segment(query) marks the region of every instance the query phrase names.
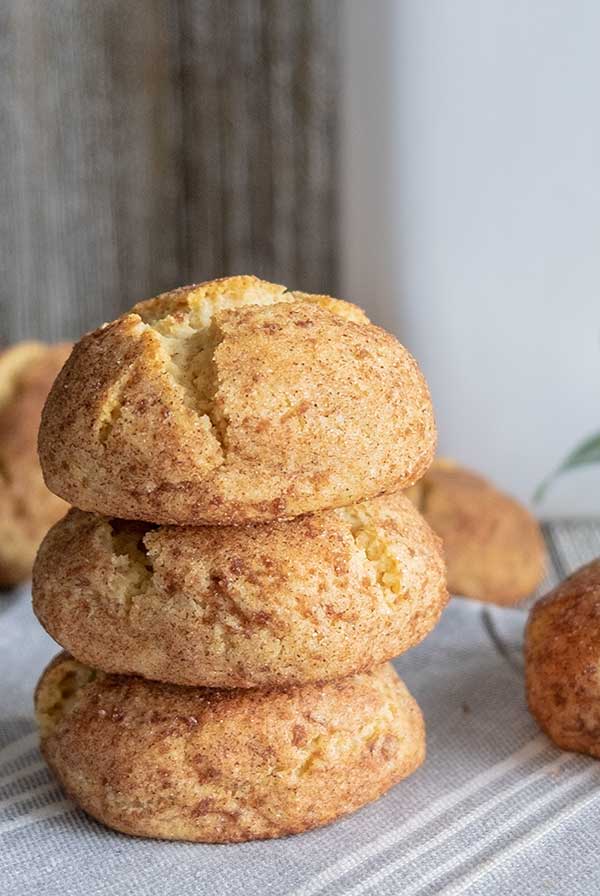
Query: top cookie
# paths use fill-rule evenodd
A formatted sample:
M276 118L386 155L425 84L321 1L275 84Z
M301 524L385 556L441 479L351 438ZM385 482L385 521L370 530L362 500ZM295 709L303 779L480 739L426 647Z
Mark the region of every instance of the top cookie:
M407 486L420 479L432 460L436 431L428 388L414 359L391 335L371 324L359 307L325 296L307 295L245 275L182 288L134 306L133 310L79 341L50 394L43 415L38 446L47 486L77 507L127 519L182 525L240 524L286 518L351 503Z

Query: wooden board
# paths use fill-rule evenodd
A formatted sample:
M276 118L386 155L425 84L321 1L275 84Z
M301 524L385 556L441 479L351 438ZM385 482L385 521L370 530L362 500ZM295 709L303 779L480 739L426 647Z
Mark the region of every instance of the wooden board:
M129 0L56 0L6 0L0 6L0 172L0 339L3 345L24 337L71 338L124 310L136 300L186 282L232 273L255 272L307 290L336 290L336 168L339 0L178 0Z

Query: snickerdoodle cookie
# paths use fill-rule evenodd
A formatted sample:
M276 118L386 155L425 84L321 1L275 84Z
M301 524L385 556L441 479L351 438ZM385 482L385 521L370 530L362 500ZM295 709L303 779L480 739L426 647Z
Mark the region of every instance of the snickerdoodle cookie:
M417 644L436 625L447 598L440 542L413 506L401 493L284 522L240 527L160 527L114 520L75 510L51 530L40 549L34 572L34 609L45 629L78 660L108 672L133 674L178 684L229 687L281 686L344 676L377 665Z
M425 750L424 724L418 706L389 664L371 672L331 682L279 690L215 690L151 683L139 678L109 675L91 670L62 653L46 669L37 688L35 701L43 754L69 795L87 812L109 826L128 834L179 840L226 842L278 837L323 825L372 801L415 770L423 761Z
M443 541L447 570L448 586L451 593L509 606L530 595L543 579L545 568L545 547L539 526L534 518L519 502L503 493L481 476L447 459L438 459L422 480L406 493Z
M37 342L22 342L0 352L0 587L8 587L17 584L29 576L39 542L50 526L67 511L67 505L47 489L43 480L37 454L37 436L43 404L55 378L70 352L69 345L47 345Z
M600 759L600 558L581 568L534 605L531 611L526 631L525 647L526 665L526 685L529 708L545 732L562 749L585 753Z
M243 275L183 288L137 305L127 314L81 339L47 400L40 435L40 454L47 486L77 507L117 517L180 525L226 525L282 519L335 506L342 506L413 484L427 470L434 451L435 429L429 391L415 361L394 337L370 323L358 307L324 296L309 295Z

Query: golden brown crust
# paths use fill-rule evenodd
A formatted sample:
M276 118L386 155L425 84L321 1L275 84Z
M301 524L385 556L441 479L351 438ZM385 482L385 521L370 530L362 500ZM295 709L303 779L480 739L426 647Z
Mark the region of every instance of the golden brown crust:
M55 378L70 352L70 345L47 346L37 342L22 342L0 353L0 588L15 585L29 577L38 545L47 529L69 509L62 500L49 492L44 483L37 455L37 435L43 404Z
M399 494L290 521L244 527L158 527L112 520L74 510L48 533L36 561L33 586L34 610L45 629L78 660L107 672L126 673L178 684L229 687L277 686L340 677L377 665L417 644L436 624L447 599L440 542L408 500Z
M40 726L42 752L67 792L84 810L107 825L130 835L208 842L232 842L283 836L323 825L376 799L422 764L425 751L424 725L419 708L390 666L320 686L310 685L278 691L219 691L150 683L142 679L95 674L63 653L44 672L36 692L36 712Z
M500 491L484 478L446 459L438 459L420 482L406 494L420 510L433 529L442 539L447 568L448 586L451 593L503 605L511 605L529 596L543 579L546 559L544 541L537 521L520 503Z
M426 471L434 452L435 430L428 388L414 360L390 334L370 324L358 308L328 297L309 296L249 277L236 277L180 289L136 306L135 310L80 340L47 401L40 434L40 454L48 487L80 508L122 518L180 525L220 525L270 521L352 503L412 484Z
M526 686L529 708L545 732L562 749L585 753L600 759L600 558L578 570L547 595L535 604L530 614L525 636Z

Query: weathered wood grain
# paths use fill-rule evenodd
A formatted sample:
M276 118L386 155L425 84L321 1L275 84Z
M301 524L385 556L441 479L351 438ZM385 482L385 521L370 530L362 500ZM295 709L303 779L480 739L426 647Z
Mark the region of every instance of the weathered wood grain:
M229 273L252 271L308 289L335 290L337 62L339 0L130 0L126 3L115 0L0 0L0 341L5 344L24 337L71 338L120 312L135 300L181 283Z

